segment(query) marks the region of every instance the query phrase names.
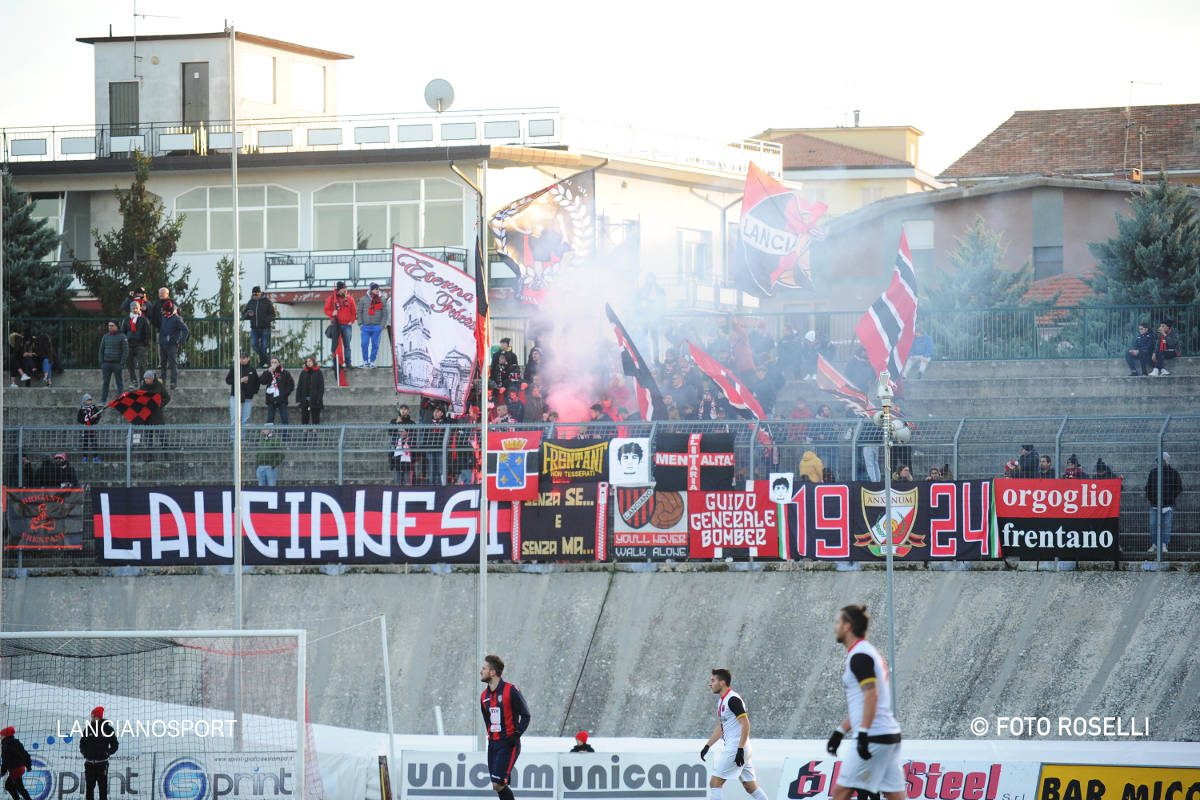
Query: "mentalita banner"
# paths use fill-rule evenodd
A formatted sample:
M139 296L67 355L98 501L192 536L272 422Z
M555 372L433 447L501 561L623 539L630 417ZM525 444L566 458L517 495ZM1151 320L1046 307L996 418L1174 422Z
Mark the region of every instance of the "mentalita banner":
M719 491L732 489L735 469L732 434L722 433L693 434L661 433L657 437L654 458L654 475L657 488L673 491Z
M585 483L576 485L565 485L542 493L533 501L514 503L513 534L513 558L520 561L607 561L606 542L608 484Z
M245 524L243 562L250 565L317 564L413 564L478 562L479 486L422 487L336 486L244 489L241 494ZM105 565L232 564L232 489L225 487L158 487L92 490L97 560ZM495 560L508 560L510 553L511 505L490 503L488 557Z
M84 520L84 490L72 488L16 489L5 488L4 493L6 526L10 536L17 540L15 544L6 545L4 549L81 549Z
M1119 558L1118 546L1121 479L995 479L996 517L1002 555L1023 560L1032 560L1111 561Z
M449 402L456 416L463 414L471 376L475 366L475 343L476 313L475 282L471 276L446 263L402 247L393 246L392 305L394 365L397 392L412 393Z
M943 482L897 483L892 485L891 518L887 518L887 498L878 483L820 484L800 483L790 503L779 504L781 532L787 557L794 559L877 561L886 559L886 549L890 540L894 559L906 561L977 560L1000 557L989 481L947 481Z
M578 439L548 439L542 441L540 468L543 488L549 483L588 482L598 482L605 481L608 473L608 456L609 440Z

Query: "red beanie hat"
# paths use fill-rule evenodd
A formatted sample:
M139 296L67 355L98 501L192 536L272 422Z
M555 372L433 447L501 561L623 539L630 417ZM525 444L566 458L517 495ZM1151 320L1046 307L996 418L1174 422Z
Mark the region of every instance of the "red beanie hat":
M92 710L91 715L92 716L103 718L105 709L101 706L97 706Z
M0 737L7 737L15 735L15 728L11 726L0 729Z
M576 735L576 740L581 742L586 743L588 739L588 733L585 731L579 731Z

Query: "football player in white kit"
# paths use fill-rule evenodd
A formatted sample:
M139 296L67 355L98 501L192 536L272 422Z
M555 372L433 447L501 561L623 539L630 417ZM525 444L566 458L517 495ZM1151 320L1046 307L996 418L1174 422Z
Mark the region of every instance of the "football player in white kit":
M723 749L710 769L709 800L721 800L724 782L735 777L742 783L746 793L756 800L767 800L767 795L758 786L751 758L749 742L750 723L742 696L731 689L731 672L724 668L712 669L709 685L713 693L718 695L717 712L718 719L715 729L701 751L701 759L704 760L711 746L718 740L723 740Z
M842 679L847 695L849 714L831 734L826 750L835 757L842 738L856 730L856 746L844 758L834 791L833 800L848 800L853 789L884 795L890 800L903 800L905 796L905 782L900 759L900 725L893 715L888 666L882 655L865 638L869 620L865 606L848 605L840 609L835 619L835 635L838 642L846 647L847 653Z

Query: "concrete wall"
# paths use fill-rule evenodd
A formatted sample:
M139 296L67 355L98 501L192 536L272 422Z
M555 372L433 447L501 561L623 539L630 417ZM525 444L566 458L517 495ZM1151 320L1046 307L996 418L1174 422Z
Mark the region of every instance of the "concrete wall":
M611 572L493 573L489 579L489 646L508 660L508 676L524 690L532 706L534 736L588 729L598 736L704 737L711 730L714 699L705 686L711 666L728 666L747 700L756 737L822 737L846 713L840 674L844 652L833 640L832 619L838 606L864 601L877 619L870 637L887 653L883 572L790 570L742 572ZM907 738L970 738L967 725L974 716L1013 715L1149 716L1154 740L1200 739L1200 625L1200 575L1193 573L970 571L898 571L896 575L898 707ZM384 723L378 626L373 623L351 627L377 613L387 614L398 733L434 733L434 705L441 705L448 733L467 732L478 711L474 574L424 574L258 575L246 577L246 627L305 627L310 631L310 707L313 721L381 731ZM3 628L203 628L226 625L232 614L230 577L197 575L141 577L35 577L3 581Z

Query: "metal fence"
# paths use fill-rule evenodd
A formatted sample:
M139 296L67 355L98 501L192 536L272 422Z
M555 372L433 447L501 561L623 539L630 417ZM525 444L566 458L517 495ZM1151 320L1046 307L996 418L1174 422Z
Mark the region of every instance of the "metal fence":
M1074 456L1090 476L1099 458L1122 480L1120 546L1125 559L1143 558L1150 543L1146 481L1161 451L1169 452L1171 465L1180 472L1185 490L1176 504L1170 550L1171 556L1200 557L1200 415L1188 416L918 420L911 443L893 448L893 466L906 462L919 481L934 466L961 480L1002 476L1005 462L1017 457L1020 445L1028 443L1051 458L1059 475L1068 457ZM39 467L55 453L65 452L81 486L92 487L167 485L228 485L233 481L232 430L227 426L101 426L90 440L79 427L17 427L5 431L4 482L10 486L38 486ZM285 459L279 470L279 485L451 484L472 482L477 461L470 439L476 428L460 425L404 426L413 457L411 468L392 464L400 427L385 425L276 426L273 431L284 441ZM541 430L547 438L649 436L653 447L660 432L730 432L734 436L737 479L765 478L772 472L795 472L803 455L810 450L828 471L827 481L866 480L865 451L879 448L877 427L864 419L808 420L753 422L681 422L503 426L503 430ZM25 565L92 565L89 504L84 552L22 555ZM254 482L260 429L244 430L242 481ZM759 431L770 434L770 447L760 441Z
M1079 306L1048 309L1006 308L983 310L920 309L918 322L934 340L934 360L944 361L1121 358L1137 334L1137 322L1172 320L1184 355L1200 352L1200 306ZM662 351L686 341L707 343L714 338L729 344L735 321L747 334L752 348L759 353L781 345L789 331L815 330L829 345L835 360L848 360L858 346L855 331L861 312L763 313L743 314L686 313L670 314L650 324L630 319L631 330L649 357L658 357ZM60 367L96 367L98 341L104 333L105 317L93 318L18 318L10 321L10 329L28 334L47 333L57 346ZM181 368L225 368L231 362L230 318L198 318L187 321L193 335L180 351ZM327 320L322 317L278 318L273 336L273 349L279 349L288 363L298 363L304 355L324 356L329 343L323 334ZM530 317L492 315L493 330L513 337L519 353L530 343ZM723 346L719 344L711 353L719 358ZM156 366L157 352L150 353Z

